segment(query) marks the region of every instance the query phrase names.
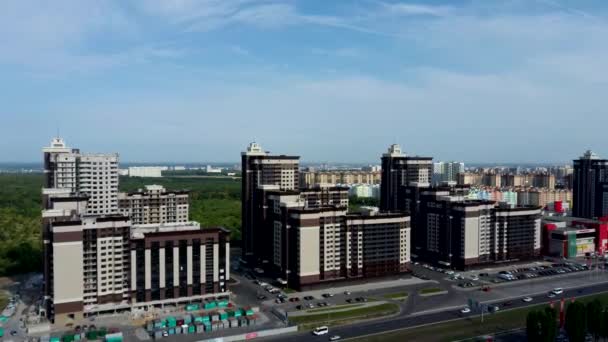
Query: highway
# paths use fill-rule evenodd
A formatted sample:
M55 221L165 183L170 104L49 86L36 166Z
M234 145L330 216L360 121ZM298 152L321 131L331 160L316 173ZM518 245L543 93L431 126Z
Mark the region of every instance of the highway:
M328 340L329 336L338 335L344 340L360 337L427 325L461 319L468 317L474 317L474 315L461 315L458 308L438 312L419 315L410 315L403 313L394 317L362 322L350 325L329 328L331 332L327 335L317 337L312 335L310 331L303 332L289 336L290 342L305 341L324 341ZM501 307L501 311L510 310L523 307L536 305L553 301L557 303L562 297L568 298L608 292L608 283L606 283L575 289L565 289L563 294L555 298L547 298L547 292L529 295L535 299L530 303L525 303L520 299L524 297L505 299L490 303L495 303ZM264 340L284 340L288 336L280 336L275 338L269 338ZM512 301L512 305L506 309L501 304L507 301Z

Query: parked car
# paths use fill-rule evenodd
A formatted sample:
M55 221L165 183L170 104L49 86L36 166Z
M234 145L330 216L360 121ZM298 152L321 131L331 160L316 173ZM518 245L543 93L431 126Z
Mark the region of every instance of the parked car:
M564 292L562 288L554 288L552 291L553 294L558 295L562 294Z
M311 301L309 300L313 300L316 299L312 296L306 296L305 295L304 300Z
M337 341L341 339L342 338L338 335L334 335L330 337L329 340L330 341Z
M298 297L293 297L288 299L290 300L288 301L293 302L299 302L300 300L300 298Z
M264 295L258 295L257 298L259 300L265 300L268 298Z
M471 312L471 310L468 306L466 307L465 307L462 309L460 311L461 314L467 314Z
M346 291L345 290L344 295L348 296L352 294L351 293L350 291Z
M533 298L531 297L526 297L522 299L522 301L528 303L533 301Z
M256 272L258 274L263 274L264 272L264 270L260 268L254 268L254 272Z

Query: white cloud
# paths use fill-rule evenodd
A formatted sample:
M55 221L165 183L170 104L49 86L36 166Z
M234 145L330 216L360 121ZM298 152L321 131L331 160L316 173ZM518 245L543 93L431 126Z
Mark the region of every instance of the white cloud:
M382 3L383 7L390 13L397 15L414 16L432 16L441 17L446 16L452 13L453 8L448 6L436 6L420 4L408 3Z

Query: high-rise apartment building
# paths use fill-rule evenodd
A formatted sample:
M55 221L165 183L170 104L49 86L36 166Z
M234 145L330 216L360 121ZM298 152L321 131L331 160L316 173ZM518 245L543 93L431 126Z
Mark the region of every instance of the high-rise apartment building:
M600 159L594 152L588 151L581 157L573 161L574 172L573 173L573 216L592 219L603 217L608 215L608 160Z
M227 287L229 276L229 231L219 228L202 229L197 222L153 223L149 222L187 219L187 195L180 194L161 200L167 194L157 187L151 187L143 198L131 199L129 215L147 224L133 226L129 217L118 213L117 192L118 155L94 154L81 154L78 150L67 148L61 139L56 138L49 147L44 147L45 182L43 192L42 228L44 261L44 308L46 315L54 324L62 326L73 324L84 317L145 308L154 305L173 305L203 300L218 294L229 295ZM162 206L178 208L161 210L154 211Z
M464 163L460 162L438 162L433 164L433 184L438 185L442 183L447 182L456 184L458 181L459 174L464 173L465 169Z
M180 191L167 191L163 186L157 185L148 185L143 189L139 189L138 191L126 193L119 193L118 197L119 211L122 214L129 217L133 225L175 223L184 223L189 221L189 192L184 190Z
M264 151L260 145L254 142L249 145L246 151L242 153L242 238L243 256L247 258L253 257L268 261L269 256L268 245L272 238L271 233L263 229L265 200L265 188L275 189L275 187L282 191L290 191L298 189L299 179L299 156L272 155Z
M74 193L86 194L89 198L87 213L92 214L118 214L118 186L119 182L118 175L118 154L83 154L77 149L70 149L61 138L54 138L49 147L43 148L44 158L44 167L45 177L44 188L67 189Z
M382 170L381 185L380 210L390 212L404 210L401 197L403 193L402 187L409 186L423 188L431 185L433 164L431 157L406 156L402 151L399 145L393 144L389 148L387 153L383 154L382 159Z

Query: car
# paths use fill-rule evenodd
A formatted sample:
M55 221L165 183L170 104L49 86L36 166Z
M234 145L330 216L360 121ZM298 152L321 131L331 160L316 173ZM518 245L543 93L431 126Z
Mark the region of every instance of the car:
M168 337L169 335L167 331L163 331L162 334L163 337Z
M322 293L322 297L327 298L333 297L335 295L328 293L324 293L323 295Z
M301 305L297 305L296 308L296 310L302 310L303 308L303 306Z
M461 312L459 313L463 314L467 314L471 312L471 309L469 307L465 307L459 311Z
M338 335L334 335L330 337L329 340L330 341L337 341L341 339L342 338Z
M546 296L549 298L554 298L557 296L553 293L551 292Z
M282 298L277 298L275 301L275 303L280 304L286 303L286 300Z
M258 295L257 298L259 300L265 300L268 298L264 295Z
M305 296L304 298L303 296L304 300L308 301L316 299L312 296Z
M258 281L258 285L262 287L268 287L269 285L269 284L264 282Z
M486 277L490 275L487 273L481 273L480 272L479 277Z
M311 309L315 307L312 303L308 303L310 304L307 304L307 306L310 310Z
M477 276L474 275L469 278L473 281L479 281L480 278Z
M347 301L345 302L349 303L353 303L353 299L351 298L349 298L345 300Z
M312 333L317 336L324 335L329 333L329 331L328 327L324 326L322 326L314 329Z
M489 309L490 312L492 313L496 312L500 310L499 306L490 306Z
M531 297L526 297L522 299L522 301L528 303L533 301L533 298Z
M298 297L293 297L288 299L290 300L288 301L293 302L299 302L300 300L300 298Z
M554 288L552 291L553 294L558 295L562 294L564 292L562 288Z
M12 330L10 333L11 336L16 336L17 335L17 331L16 330Z
M505 303L504 301L503 306L508 307L513 305L513 302L509 301L506 302Z
M350 291L344 291L344 295L348 296L352 294L351 293Z
M258 274L263 274L264 272L264 270L260 268L254 268L254 272L256 272Z
M287 281L281 278L277 278L279 279L276 279L277 283L279 283L281 285L285 286L289 283Z

